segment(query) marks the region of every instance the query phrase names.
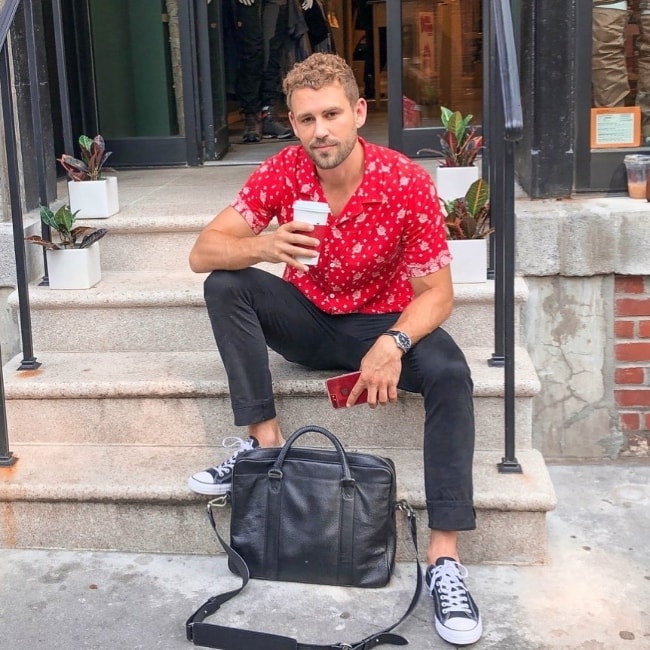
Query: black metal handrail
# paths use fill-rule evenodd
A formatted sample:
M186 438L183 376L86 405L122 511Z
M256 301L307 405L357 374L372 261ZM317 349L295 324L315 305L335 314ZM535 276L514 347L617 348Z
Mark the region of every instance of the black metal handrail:
M20 216L19 222L22 222L22 211L20 199L20 180L17 175L15 130L14 115L10 84L11 80L9 69L9 57L7 51L7 37L21 0L9 0L0 11L0 92L2 96L2 115L4 123L5 143L9 192L9 205L11 210L14 239L16 239L16 222L13 217L15 209ZM0 467L6 467L16 462L16 458L9 449L9 434L7 424L7 416L2 369L0 366ZM16 270L17 276L20 271Z
M12 78L7 43L9 33L22 2L26 41L27 59L30 81L31 118L37 144L36 148L39 201L48 204L46 171L43 150L41 122L40 87L36 57L36 44L32 0L8 0L0 11L0 96L4 124L7 180L16 267L16 286L18 295L22 358L18 370L31 370L40 366L33 354L31 315L29 301L27 265L24 238L20 169L18 159L18 143L16 139L16 124L12 91ZM0 370L0 466L11 466L16 460L9 448L9 441L3 377Z
M0 11L0 47L5 47L8 34L11 27L17 10L20 4L21 0L7 0Z
M484 0L484 19L487 24L488 42L487 100L484 121L487 125L488 172L491 191L491 212L496 230L492 237L492 260L495 282L495 334L494 351L490 365L504 368L504 411L505 415L504 438L504 454L498 470L505 473L520 473L522 469L515 454L515 250L514 143L522 138L523 120L516 49L510 4L508 0Z

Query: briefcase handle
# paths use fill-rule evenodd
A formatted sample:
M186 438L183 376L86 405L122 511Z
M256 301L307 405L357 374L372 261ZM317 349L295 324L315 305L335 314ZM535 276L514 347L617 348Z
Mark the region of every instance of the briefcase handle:
M347 483L353 482L345 450L336 436L326 429L317 425L306 425L296 430L287 440L283 446L269 474L274 473L281 476L282 466L289 451L298 438L304 434L312 432L321 434L328 438L335 448L338 454L342 467L343 480Z

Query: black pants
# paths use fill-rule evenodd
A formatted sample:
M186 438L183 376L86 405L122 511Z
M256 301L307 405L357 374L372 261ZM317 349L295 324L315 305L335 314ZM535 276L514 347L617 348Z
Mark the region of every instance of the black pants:
M244 114L257 114L263 106L277 104L282 94L281 86L282 80L282 62L288 38L288 9L286 1L280 0L257 0L253 5L247 6L236 2L235 8L237 53L238 57L238 74L236 82L236 91Z
M292 285L273 275L254 268L239 271L215 271L208 276L204 286L205 298L216 342L227 373L235 424L242 427L276 417L267 346L288 360L313 369L359 370L361 360L378 336L396 322L399 314L368 315L364 314L330 315L319 310ZM474 443L473 386L469 369L463 354L450 336L439 327L420 341L403 357L399 388L423 395L425 411L424 452L425 486L430 528L442 530L469 530L475 527L472 480L472 467Z

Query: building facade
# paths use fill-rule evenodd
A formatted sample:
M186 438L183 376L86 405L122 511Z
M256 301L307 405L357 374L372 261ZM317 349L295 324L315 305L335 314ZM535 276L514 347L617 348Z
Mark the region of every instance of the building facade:
M523 139L517 143L517 270L527 280L529 296L521 317L522 335L544 387L535 405L536 445L549 458L611 458L648 455L650 407L650 342L648 324L650 317L650 221L647 201L628 198L624 157L631 153L650 153L643 110L644 2L626 3L622 41L629 92L612 108L596 101L593 88L595 3L591 0L552 3L541 0L511 0L518 52L524 119ZM237 64L231 1L102 0L62 3L63 43L54 30L52 0L35 1L41 60L44 137L50 162L71 144L64 123L67 114L74 134L102 132L114 153L111 162L115 167L227 163L241 118L234 93ZM483 95L485 51L482 26L490 0L389 0L383 3L324 1L315 3L324 17L329 48L350 61L387 144L416 158L421 147L435 145L441 105L474 114L478 123L490 112ZM5 208L0 226L0 322L4 357L14 355L18 344L16 316L4 305L14 283L8 212ZM30 124L20 123L26 208L36 208L40 192L30 168L35 138ZM25 82L14 89L19 118L21 103L28 102L26 65L18 20L12 39L14 69ZM287 40L287 66L310 36L301 25ZM604 147L597 139L608 135L593 121L604 114L615 127ZM630 119L638 128L638 140L628 141ZM53 52L61 47L66 66L59 68ZM58 171L51 164L50 192Z

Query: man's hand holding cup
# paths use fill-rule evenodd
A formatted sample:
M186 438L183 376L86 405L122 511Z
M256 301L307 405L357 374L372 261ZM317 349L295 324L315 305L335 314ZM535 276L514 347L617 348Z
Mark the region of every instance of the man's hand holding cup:
M294 231L296 232L317 239L322 243L329 229L328 223L328 219L330 212L329 205L324 202L319 202L300 200L296 200L293 205L294 211L294 221L313 225L313 230L309 231ZM308 256L295 256L296 261L303 265L310 266L314 266L318 264L319 256L318 248L313 248L309 246L304 246L304 248L310 249L316 252L316 255Z

